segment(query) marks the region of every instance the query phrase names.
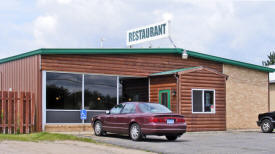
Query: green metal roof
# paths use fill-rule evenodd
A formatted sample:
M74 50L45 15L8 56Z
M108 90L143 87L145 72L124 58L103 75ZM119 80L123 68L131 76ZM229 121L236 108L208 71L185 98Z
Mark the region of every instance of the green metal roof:
M233 65L243 67L252 69L266 72L274 72L275 70L271 68L258 65L242 62L234 60L223 58L219 57L206 54L204 54L192 51L187 51L188 56L195 57L195 58L204 59L212 61L220 62L221 63Z
M153 76L166 75L174 74L175 73L184 71L194 69L202 67L200 66L198 67L192 67L186 68L178 69L167 71L156 73L150 74L150 76Z
M184 49L178 48L77 48L73 49L59 48L43 48L41 49L40 49L28 52L14 56L1 59L0 60L0 64L3 63L16 60L35 55L39 55L39 54L43 55L52 54L182 54L183 50ZM242 62L224 58L219 57L205 54L197 52L187 50L187 52L188 56L201 59L204 59L217 62L248 68L261 71L268 72L274 72L275 70L275 69L270 68L258 65Z
M32 56L42 54L40 55L55 54L155 54L176 53L181 54L182 50L183 49L177 48L74 48L76 49L72 48L68 49L69 48L42 48L40 49L28 52L13 56L1 59L0 60L0 64L3 63Z

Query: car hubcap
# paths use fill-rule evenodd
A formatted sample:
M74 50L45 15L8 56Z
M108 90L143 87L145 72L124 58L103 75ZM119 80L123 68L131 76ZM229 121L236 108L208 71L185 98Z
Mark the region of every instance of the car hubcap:
M96 134L100 134L101 128L100 124L98 122L95 127L95 130Z
M131 132L132 139L133 138L135 139L138 138L139 132L138 128L136 127L138 126L133 126Z
M269 123L265 123L263 124L263 128L265 131L269 130L270 126L269 127Z

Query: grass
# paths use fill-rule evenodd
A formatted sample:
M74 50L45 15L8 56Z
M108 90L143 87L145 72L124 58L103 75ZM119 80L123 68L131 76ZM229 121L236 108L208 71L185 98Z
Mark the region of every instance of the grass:
M66 140L75 141L79 141L93 143L98 143L94 140L89 138L84 138L71 135L63 134L50 133L44 132L40 132L42 133L23 134L0 134L0 141L6 140L23 141L35 142L44 141L62 141Z

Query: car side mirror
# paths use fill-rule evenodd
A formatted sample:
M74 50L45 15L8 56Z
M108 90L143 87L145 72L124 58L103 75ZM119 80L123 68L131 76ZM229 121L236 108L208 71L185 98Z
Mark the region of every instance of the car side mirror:
M110 114L110 111L108 110L107 109L106 114Z

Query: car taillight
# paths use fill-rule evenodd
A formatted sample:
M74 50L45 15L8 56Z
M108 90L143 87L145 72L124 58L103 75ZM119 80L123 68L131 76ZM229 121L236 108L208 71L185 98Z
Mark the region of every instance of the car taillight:
M185 119L183 118L178 118L177 117L176 122L184 123L185 121Z
M152 119L151 117L149 121L152 122L156 123L161 122L165 122L165 119L164 118L152 117Z

